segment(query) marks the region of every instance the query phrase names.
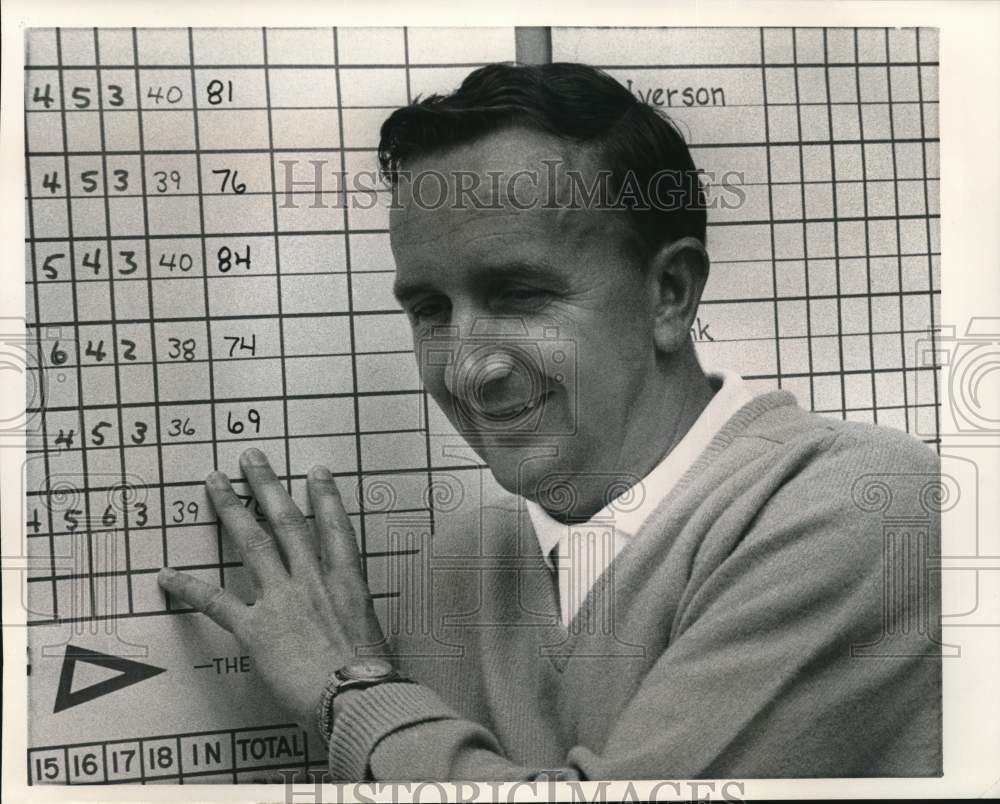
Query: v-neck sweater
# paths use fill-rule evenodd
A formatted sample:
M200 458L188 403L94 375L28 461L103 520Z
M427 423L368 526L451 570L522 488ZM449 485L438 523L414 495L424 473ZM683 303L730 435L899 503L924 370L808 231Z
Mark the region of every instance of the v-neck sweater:
M724 370L705 372L714 395L686 433L645 476L613 498L587 521L568 525L553 518L542 506L530 501L524 502L542 554L557 580L562 622L569 623L582 605L590 588L607 569L613 559L638 532L647 518L731 416L753 397L749 385L736 373Z
M387 657L419 683L384 683L352 696L337 714L329 746L329 767L334 780L422 780L635 779L749 777L933 776L941 773L940 581L927 559L940 554L940 464L934 451L906 433L807 413L785 390L757 395L731 417L595 584L572 623L562 625L553 583L522 499L513 496L466 514L438 515L431 544L396 574L401 593L388 641L363 653Z

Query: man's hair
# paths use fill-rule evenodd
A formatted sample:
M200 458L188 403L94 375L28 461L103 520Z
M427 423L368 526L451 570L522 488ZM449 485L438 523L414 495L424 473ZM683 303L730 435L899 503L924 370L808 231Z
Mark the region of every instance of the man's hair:
M597 157L598 169L607 171L611 198L625 199L618 208L626 208L645 248L651 250L688 235L705 243L707 215L704 190L684 138L670 119L634 96L629 90L602 70L579 63L553 63L542 65L517 65L497 63L480 67L468 75L457 90L447 95L433 94L394 111L382 125L378 156L384 180L394 188L405 165L416 159L474 141L503 130L522 126L589 149Z

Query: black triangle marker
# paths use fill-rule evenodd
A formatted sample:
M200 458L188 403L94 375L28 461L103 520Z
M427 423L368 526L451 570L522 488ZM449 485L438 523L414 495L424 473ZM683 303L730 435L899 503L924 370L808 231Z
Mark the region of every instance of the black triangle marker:
M165 669L132 660L110 655L71 645L67 645L64 657L53 713L59 712L134 684L162 673ZM110 669L119 671L120 675L91 685L75 692L71 691L75 669L78 662L85 662Z

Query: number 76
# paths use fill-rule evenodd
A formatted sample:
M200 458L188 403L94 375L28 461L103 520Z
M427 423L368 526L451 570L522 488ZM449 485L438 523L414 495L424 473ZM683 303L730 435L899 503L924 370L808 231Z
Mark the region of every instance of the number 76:
M222 179L220 188L220 192L232 192L238 194L242 194L246 192L246 182L238 182L238 171L234 169L213 169L212 173L216 175L221 175Z

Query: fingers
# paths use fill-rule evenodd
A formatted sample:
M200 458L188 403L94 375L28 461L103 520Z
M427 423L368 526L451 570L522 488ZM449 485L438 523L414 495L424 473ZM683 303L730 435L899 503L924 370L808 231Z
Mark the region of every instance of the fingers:
M236 495L225 475L220 472L212 472L205 481L208 493L220 521L236 543L245 564L259 584L264 585L287 577L278 548L271 536L257 522L254 516Z
M354 532L333 477L329 470L321 466L316 466L308 473L308 488L311 506L315 519L323 559L328 569L339 571L345 571L362 579L361 558Z
M157 580L162 588L196 610L202 612L224 629L235 634L241 627L248 608L236 597L223 589L209 584L185 573L179 572L165 566L159 572Z
M312 535L306 519L270 466L264 454L257 449L249 449L241 455L240 464L258 505L270 523L293 572L306 570L317 565L312 543Z

